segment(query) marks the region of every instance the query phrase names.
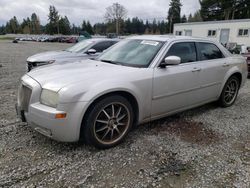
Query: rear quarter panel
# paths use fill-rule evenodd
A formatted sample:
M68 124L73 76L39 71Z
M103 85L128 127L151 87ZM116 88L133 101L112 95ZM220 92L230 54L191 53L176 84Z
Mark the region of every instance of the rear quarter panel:
M236 55L238 56L231 56L227 57L227 61L230 65L228 70L224 78L221 90L222 91L224 86L226 82L232 75L236 73L240 73L242 76L241 88L242 87L243 87L246 81L247 77L247 66L246 61L242 56Z

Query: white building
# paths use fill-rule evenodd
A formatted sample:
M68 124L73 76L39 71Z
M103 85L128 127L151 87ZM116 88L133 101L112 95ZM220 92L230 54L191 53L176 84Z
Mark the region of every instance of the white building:
M236 43L239 45L243 45L250 46L250 19L243 19L239 20L230 20L216 21L198 22L182 23L174 24L174 34L177 35L200 37L207 37L216 39L223 44L230 43Z

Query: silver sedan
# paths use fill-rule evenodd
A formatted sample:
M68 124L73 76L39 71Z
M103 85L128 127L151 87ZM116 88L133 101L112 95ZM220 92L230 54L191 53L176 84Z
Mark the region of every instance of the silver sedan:
M216 100L222 107L229 107L235 102L240 87L244 85L247 77L247 65L245 59L240 56L234 56L218 43L210 40L185 37L163 36L135 36L121 41L102 54L97 60L84 60L76 62L73 67L69 64L59 65L55 64L37 69L23 76L19 90L17 112L29 125L42 134L59 141L74 142L82 139L86 142L99 148L108 148L119 144L125 137L134 125L157 119L211 102Z
M28 71L30 71L35 68L41 66L51 64L57 62L61 63L64 62L73 62L79 60L87 59L91 58L95 58L98 56L105 50L119 41L118 39L96 38L94 39L87 39L80 42L67 49L60 51L52 51L44 52L37 54L31 56L27 58L27 67Z

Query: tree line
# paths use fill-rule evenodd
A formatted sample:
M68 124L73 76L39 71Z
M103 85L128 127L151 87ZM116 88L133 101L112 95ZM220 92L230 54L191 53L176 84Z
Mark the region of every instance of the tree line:
M176 23L195 22L204 21L211 21L250 18L250 0L199 0L201 8L193 14L187 15L181 15L181 11L182 5L180 0L171 0L169 6L166 19L160 20L153 19L153 21L143 20L137 17L127 18L127 9L122 5L117 2L106 8L106 12L104 16L105 22L92 25L88 20L83 20L81 25L71 24L67 16L61 16L55 6L49 6L48 23L45 25L41 25L39 17L36 13L32 13L30 17L23 19L20 24L16 16L12 18L4 25L0 26L0 33L8 33L39 34L62 34L66 35L73 34L78 34L86 30L90 34L99 34L104 35L108 33L114 33L114 32L125 35L132 34L164 34L173 32L173 25Z

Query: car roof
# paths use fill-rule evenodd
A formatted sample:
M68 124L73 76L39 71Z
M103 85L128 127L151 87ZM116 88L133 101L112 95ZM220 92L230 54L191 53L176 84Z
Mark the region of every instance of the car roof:
M93 38L89 39L85 39L85 40L93 42L97 42L106 41L116 41L116 42L120 41L120 39L116 39L104 38Z
M126 39L131 39L148 40L153 40L165 42L180 40L195 40L193 41L197 40L198 42L198 40L213 41L214 43L214 40L209 39L205 38L193 37L187 36L183 36L167 35L140 35L136 36L129 37Z

